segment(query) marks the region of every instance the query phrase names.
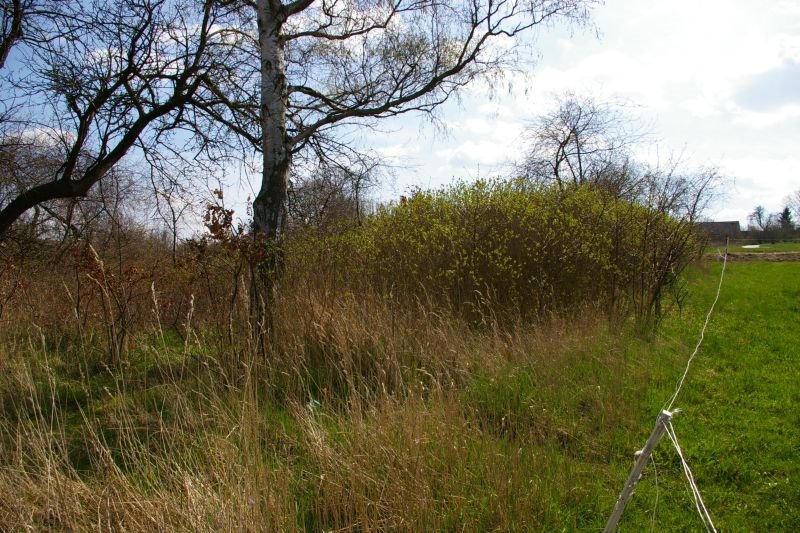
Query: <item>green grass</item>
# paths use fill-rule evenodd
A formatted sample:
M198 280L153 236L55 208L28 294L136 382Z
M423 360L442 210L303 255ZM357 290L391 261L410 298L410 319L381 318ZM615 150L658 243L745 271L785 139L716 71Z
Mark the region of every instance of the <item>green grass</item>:
M702 345L674 407L674 428L717 528L722 531L800 531L800 382L797 377L800 364L800 263L752 263L728 264L721 295ZM664 320L656 337L650 343L629 332L623 342L624 364L604 373L609 360L587 354L564 361L562 379L543 387L542 376L517 365L492 378L478 378L468 387L465 401L481 408L484 425L505 438L521 425L532 428L522 439L544 456L555 474L539 489L549 512L541 514L537 529L601 530L633 462L633 452L643 446L659 412L671 395L700 332L717 287L721 266L717 264L693 270L688 277L689 296L681 312L677 309ZM620 531L650 530L655 511L656 531L695 531L703 529L670 439L664 437L654 455L658 476L658 491L650 464L620 524ZM615 398L593 397L587 392L593 384L614 389ZM603 420L614 411L602 405L613 400L630 405L613 420ZM615 349L607 343L596 349ZM528 425L519 423L527 417L532 419ZM593 421L603 428L592 430Z
M759 253L782 252L800 252L800 241L796 242L761 243L758 248L745 248L744 245L731 245L729 248L729 252L740 253ZM707 249L707 253L712 253L716 254L718 250L724 250L724 246L709 246Z
M800 384L798 380L800 325L800 263L753 263L729 264L721 295L703 344L675 406L681 410L674 418L674 427L707 505L718 529L736 531L800 531L800 466ZM689 498L670 442L665 438L659 446L656 461L660 476L660 498L656 523L661 530L698 530L701 525ZM689 353L673 354L676 348L695 337L714 294L717 277L721 266L717 264L705 271L695 272L690 285L691 296L683 318L672 317L664 323L655 356L678 360ZM648 526L656 493L652 469L640 485L635 498L623 519L623 530L638 531ZM653 419L670 391L661 387L654 387L650 392L649 410Z

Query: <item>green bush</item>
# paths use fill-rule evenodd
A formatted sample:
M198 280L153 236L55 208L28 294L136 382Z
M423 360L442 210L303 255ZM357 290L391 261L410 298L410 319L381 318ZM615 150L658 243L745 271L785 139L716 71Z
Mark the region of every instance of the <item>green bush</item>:
M462 183L433 192L417 192L401 202L382 209L361 226L326 235L305 235L290 242L287 249L288 271L308 272L309 260L333 288L356 292L369 288L396 299L448 307L473 322L527 320L599 309L612 315L650 317L657 313L664 293L699 250L690 224L655 209L617 198L591 185L562 190L552 187L534 186L520 180L491 180L468 184Z

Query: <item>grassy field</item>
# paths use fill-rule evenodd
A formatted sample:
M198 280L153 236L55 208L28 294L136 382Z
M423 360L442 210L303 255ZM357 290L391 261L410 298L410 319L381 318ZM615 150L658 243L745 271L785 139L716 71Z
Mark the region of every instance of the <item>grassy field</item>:
M755 263L729 264L721 296L703 345L676 406L682 410L674 417L674 426L715 523L721 531L796 531L800 526L800 512L796 504L800 498L800 384L797 380L800 332L800 263ZM701 529L667 439L661 442L656 462L660 475L660 500L657 518L658 529L671 530ZM668 357L697 331L714 292L715 278L720 269L718 264L707 271L695 273L689 288L691 295L683 319L672 317L665 323L654 350ZM655 499L655 487L651 471L642 485L624 523L632 531L645 527L647 514ZM662 387L654 387L648 393L652 412L657 412L659 404L670 392Z
M139 340L126 365L112 371L102 363L90 339L69 333L3 340L0 349L0 505L0 529L246 529L295 530L595 531L603 528L633 461L633 452L644 444L692 349L717 286L719 263L695 268L687 278L688 297L670 311L654 338L631 326L587 318L509 330L476 331L434 314L399 315L378 302L345 302L292 322L299 333L279 357L289 358L293 346L302 344L306 357L301 364L276 359L240 380L232 379L210 334L187 341L162 331ZM675 430L716 525L722 531L800 531L800 383L797 378L800 311L800 263L730 263L719 302L702 346L676 405ZM620 530L702 531L674 451L666 438L656 450L657 489L652 464L647 470L621 522Z
M759 244L757 248L745 247L747 245L739 245L733 244L729 247L729 251L735 253L763 253L786 252L800 252L800 242L779 242L777 243L767 243ZM724 245L722 246L710 246L707 252L716 254L718 250L724 250Z

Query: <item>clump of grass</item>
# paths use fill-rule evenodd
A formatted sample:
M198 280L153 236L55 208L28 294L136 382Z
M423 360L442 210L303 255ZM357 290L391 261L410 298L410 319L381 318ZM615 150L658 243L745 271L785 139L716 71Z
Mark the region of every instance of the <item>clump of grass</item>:
M631 421L612 390L621 390L624 380L637 378L638 367L626 364L622 349L603 350L602 363L595 358L595 381L603 386L569 383L581 373L594 342L604 334L586 329L581 332L582 341L563 331L552 336L537 332L526 338L507 338L485 344L473 363L492 352L497 358L494 365L473 369L462 387L440 389L430 394L418 393L403 400L387 399L357 419L331 412L299 412L298 417L309 459L308 483L314 492L313 505L306 511L305 526L310 530L324 529L475 530L577 527L597 523L603 513L601 505L584 496L608 490L614 447ZM558 345L568 339L575 351L562 352ZM515 382L515 371L526 376ZM606 349L614 344L607 338ZM527 344L536 337L538 344Z
M35 345L8 353L2 360L2 389L8 393L0 423L0 479L0 523L4 529L48 528L62 530L115 529L153 530L166 528L208 531L236 528L243 524L254 524L281 530L294 524L292 489L284 464L275 460L283 452L278 437L267 447L264 438L274 428L260 416L250 389L223 389L210 366L200 373L186 373L180 382L165 375L146 384L132 370L128 379L121 368L98 371L108 377L84 375L78 382L84 389L80 401L68 393L69 371L81 364L62 361Z
M543 464L565 464L565 456L603 465L610 453L607 440L597 438L589 412L612 404L594 387L578 387L564 376L595 372L599 379L635 370L605 332L604 320L590 320L579 327L566 321L511 331L475 329L454 317L417 308L400 310L377 295L358 301L340 295L311 307L311 314L291 314L297 302L283 300L284 340L273 347L272 361L245 360L236 379L199 337L188 354L166 334L135 338L127 364L107 367L103 350L78 352L66 342L1 344L12 353L2 361L3 388L9 394L0 426L3 449L0 482L13 495L0 504L0 522L13 528L50 527L60 529L186 527L213 530L256 524L276 529L363 528L414 530L433 524L443 528L511 528L580 520L576 514L563 515L561 502L585 477L564 477L559 467L543 473ZM552 420L526 414L529 400L558 416ZM562 387L583 390L565 406L558 403L570 393L552 395ZM515 372L522 372L528 381L508 381ZM522 401L509 402L508 385ZM555 496L547 493L552 482L561 487ZM595 352L592 339L606 339ZM604 382L602 390L619 390ZM607 369L588 370L598 363Z

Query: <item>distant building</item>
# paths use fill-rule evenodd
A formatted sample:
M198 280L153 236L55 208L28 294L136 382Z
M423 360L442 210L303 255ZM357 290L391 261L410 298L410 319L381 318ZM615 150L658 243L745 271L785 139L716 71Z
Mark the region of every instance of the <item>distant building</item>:
M701 222L697 225L709 236L709 241L713 243L724 243L728 238L733 239L737 238L741 235L741 230L739 221L712 221L710 222Z

